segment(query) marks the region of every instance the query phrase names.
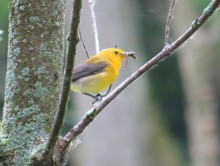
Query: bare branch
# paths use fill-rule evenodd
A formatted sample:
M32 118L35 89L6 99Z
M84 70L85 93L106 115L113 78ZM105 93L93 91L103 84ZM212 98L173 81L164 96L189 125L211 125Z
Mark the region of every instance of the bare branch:
M83 48L85 50L88 60L89 58L89 54L86 47L82 37L82 35L79 27L79 37L82 44Z
M170 24L173 17L175 2L176 4L176 0L172 0L169 11L167 17L167 19L165 29L165 37L164 42L165 46L168 45L169 45L170 35Z
M156 55L154 57L141 67L129 77L105 98L99 103L87 112L82 118L79 123L74 126L67 134L67 135L60 140L59 145L60 151L65 151L68 146L71 142L73 140L81 133L83 132L85 128L89 125L98 114L120 93L129 85L143 74L151 69L156 65L163 60L168 56L173 55L171 54L175 51L195 33L208 19L214 12L218 7L220 3L220 0L213 0L207 7L203 12L201 16L193 22L191 27L181 36L175 41L171 44L164 47L163 50Z
M58 139L63 122L64 117L68 100L70 90L70 86L73 69L74 59L75 58L76 46L78 42L78 30L80 19L80 13L82 4L82 0L77 0L73 1L73 9L70 32L68 40L69 42L67 53L66 64L64 71L64 80L61 94L60 98L58 111L56 115L50 137L49 138L42 155L48 158L49 158L49 156L53 154L54 148Z
M88 0L91 14L92 20L92 27L94 35L95 42L96 54L100 53L99 52L99 45L98 32L97 28L96 19L94 11L95 0Z

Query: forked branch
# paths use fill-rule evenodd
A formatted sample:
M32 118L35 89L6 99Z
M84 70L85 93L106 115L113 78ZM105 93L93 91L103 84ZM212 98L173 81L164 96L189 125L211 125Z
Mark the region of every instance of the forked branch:
M168 45L169 45L170 39L170 27L171 21L173 17L174 9L176 1L177 0L172 0L169 11L167 17L167 19L165 29L165 35L164 42L165 46Z

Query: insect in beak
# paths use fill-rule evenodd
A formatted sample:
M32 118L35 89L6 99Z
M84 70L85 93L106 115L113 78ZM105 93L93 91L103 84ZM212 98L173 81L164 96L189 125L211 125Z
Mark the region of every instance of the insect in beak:
M136 58L135 53L131 51L132 52L124 52L124 54L123 54L125 58L125 69L128 65L128 58L131 57L135 60Z
M135 53L131 51L129 52L124 52L123 56L124 55L126 57L132 57L135 61L136 58Z

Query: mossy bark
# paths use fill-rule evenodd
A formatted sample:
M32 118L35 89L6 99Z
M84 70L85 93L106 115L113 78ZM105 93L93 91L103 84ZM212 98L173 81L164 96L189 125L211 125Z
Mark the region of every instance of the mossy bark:
M3 113L2 130L0 139L0 158L4 165L31 165L33 156L42 150L51 130L52 125L55 113L57 111L59 94L60 94L61 83L63 79L63 52L64 26L65 0L44 0L36 1L32 0L28 1L22 0L23 1L11 0L9 8L10 12L9 21L9 38L8 47L7 68L6 79L5 100Z

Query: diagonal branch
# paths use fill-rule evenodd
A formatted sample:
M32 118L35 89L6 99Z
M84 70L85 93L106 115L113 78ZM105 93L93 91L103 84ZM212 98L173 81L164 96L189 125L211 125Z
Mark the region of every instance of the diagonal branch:
M61 152L66 150L72 140L76 139L78 135L84 131L84 130L105 107L120 93L129 85L133 82L143 74L151 69L160 62L166 58L166 57L171 55L184 43L203 25L214 12L218 7L220 3L220 0L213 0L207 7L203 12L201 16L193 22L191 27L182 35L175 41L169 45L165 46L161 52L160 52L135 72L122 83L104 99L98 104L88 111L76 125L61 139L59 143L59 147Z
M69 43L67 53L66 63L64 71L64 80L62 88L62 90L60 98L58 111L56 115L50 137L49 138L44 150L43 155L48 157L48 154L51 155L53 154L54 148L58 139L60 132L62 126L68 100L70 89L71 78L72 74L74 61L76 50L76 46L78 42L78 30L80 19L80 13L82 4L82 0L76 0L74 1L73 2L73 11L72 16L70 33L68 39Z

